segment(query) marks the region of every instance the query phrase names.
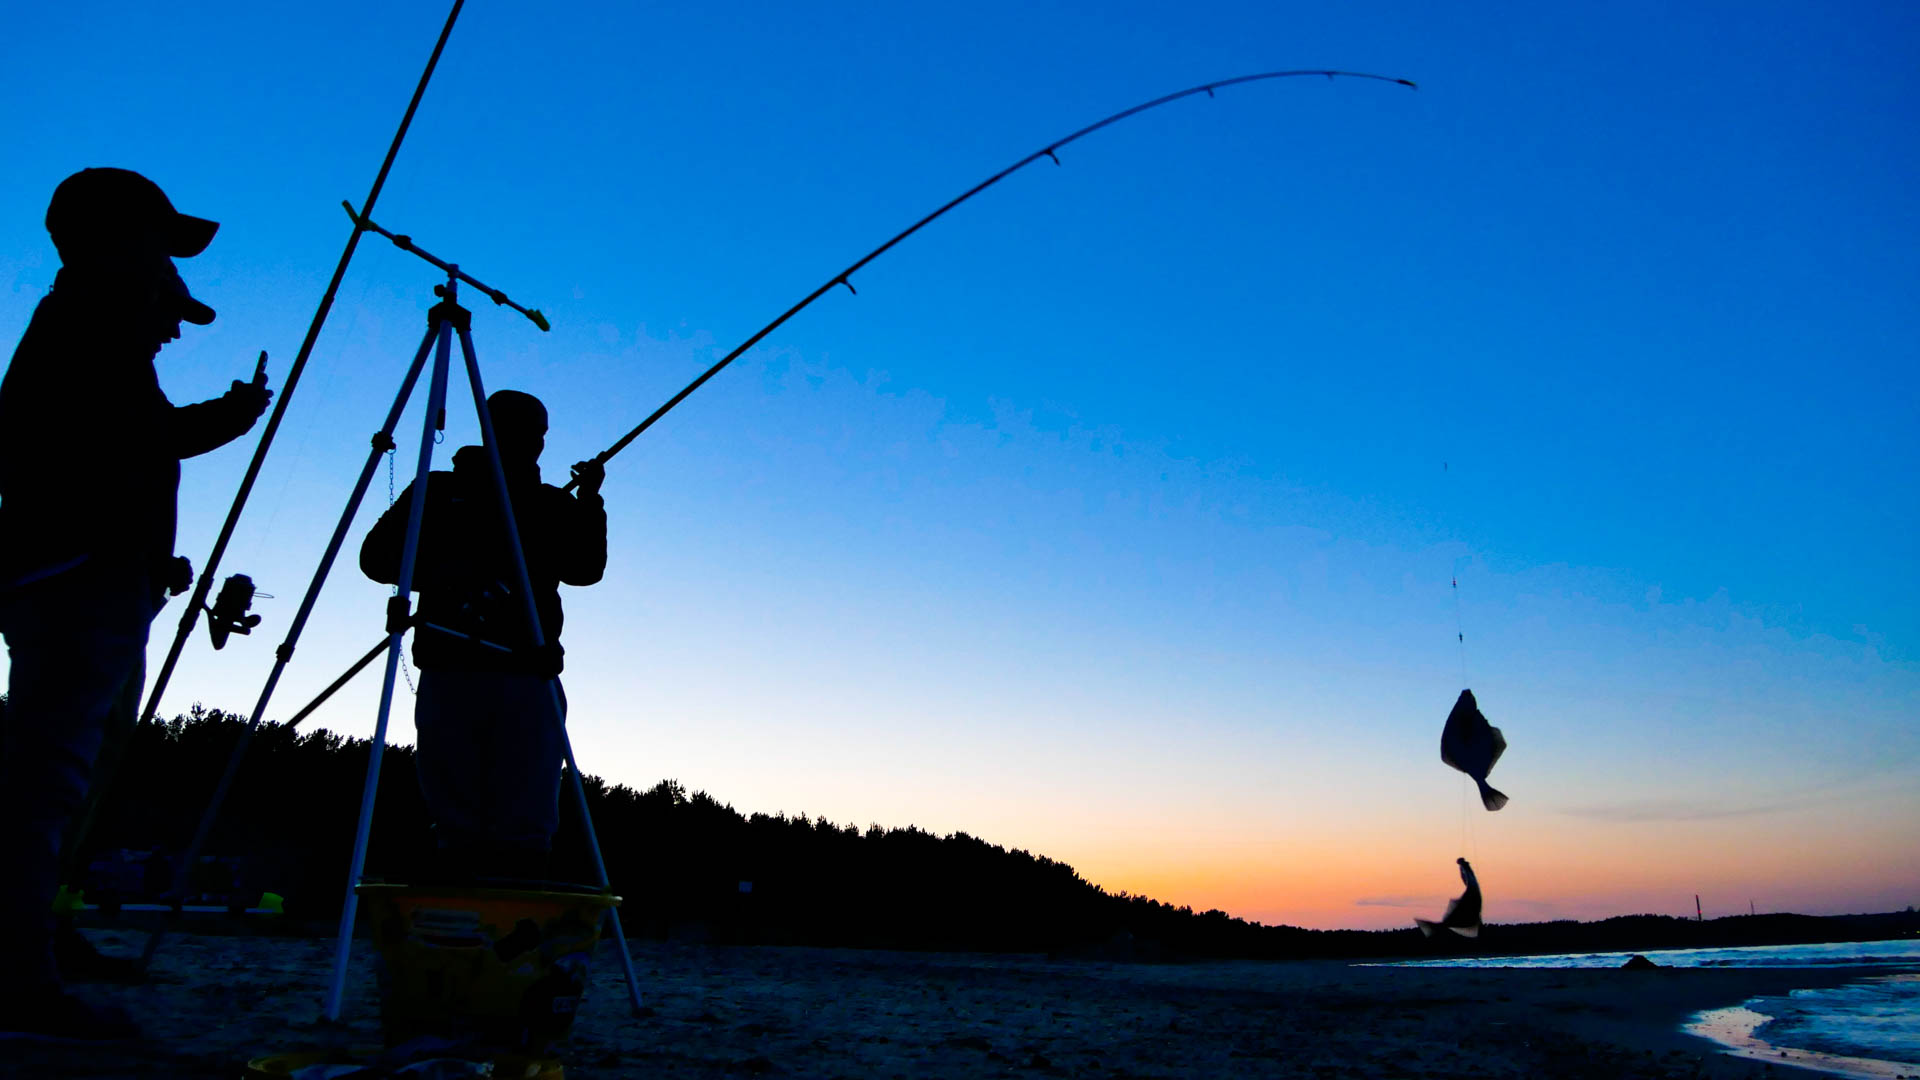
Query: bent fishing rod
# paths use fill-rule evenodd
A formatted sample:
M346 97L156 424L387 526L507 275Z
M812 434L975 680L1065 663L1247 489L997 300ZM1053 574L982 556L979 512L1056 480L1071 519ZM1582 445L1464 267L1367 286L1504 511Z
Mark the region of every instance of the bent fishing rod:
M896 245L956 207L1015 172L1045 157L1060 165L1056 151L1092 133L1133 116L1180 99L1203 93L1212 98L1217 89L1244 83L1290 77L1316 76L1373 80L1418 89L1412 80L1368 73L1336 70L1289 70L1244 75L1207 83L1155 98L1106 117L1053 142L1000 170L915 222L826 281L719 360L592 461L602 466L720 371L783 324L839 284L857 296L850 277ZM565 486L568 491L578 484L577 477Z
M1343 77L1381 81L1417 89L1411 80L1366 73L1331 70L1292 70L1245 75L1203 84L1145 102L1102 119L1053 142L983 180L914 223L838 273L727 354L593 460L603 465L731 362L838 284L855 293L849 277L919 230L992 185L1043 157L1059 162L1055 151L1093 132L1150 109L1202 92L1211 97L1218 88L1262 80L1304 76ZM389 647L385 637L286 723L291 728L309 716ZM375 226L364 210L357 215L350 205L346 207L358 230L367 229L380 232L405 250L419 252L409 238ZM482 290L499 303L508 303L546 330L545 319L505 299L483 285ZM578 485L577 477L566 485L566 491ZM426 255L443 269L447 265Z

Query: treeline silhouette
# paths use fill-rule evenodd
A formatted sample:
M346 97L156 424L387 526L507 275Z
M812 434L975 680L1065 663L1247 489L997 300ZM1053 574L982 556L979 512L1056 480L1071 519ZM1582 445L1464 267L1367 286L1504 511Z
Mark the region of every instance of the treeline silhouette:
M667 779L644 791L589 776L583 782L629 935L696 942L1035 952L1115 960L1210 958L1414 957L1452 954L1584 951L1881 939L1920 931L1915 912L1843 917L1776 915L1697 921L1648 914L1601 921L1489 926L1479 940L1422 937L1416 930L1326 931L1268 925L1098 888L1064 863L957 832L943 837L917 828L854 827L800 815L743 814L705 793ZM334 920L341 903L371 741L264 724L256 734L207 851L241 861L246 887L283 895L290 927ZM188 715L141 725L85 847L91 857L124 849L172 853L184 848L245 724L242 718L196 706ZM367 864L368 876L405 882L426 864L431 845L428 817L416 786L410 746L386 749ZM591 881L589 857L569 786L554 861L555 878Z

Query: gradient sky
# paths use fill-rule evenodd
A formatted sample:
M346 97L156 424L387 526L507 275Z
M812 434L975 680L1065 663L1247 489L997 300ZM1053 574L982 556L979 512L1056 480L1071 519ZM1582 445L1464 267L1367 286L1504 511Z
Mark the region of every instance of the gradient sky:
M1450 5L1121 4L534 6L472 0L374 216L552 318L551 334L480 302L474 332L490 386L531 390L551 407L547 476L603 448L725 351L851 260L978 179L1097 117L1174 89L1256 70L1339 67L1417 79L1422 89L1308 79L1242 86L1135 117L1013 177L892 252L768 339L613 462L607 486L613 554L604 584L567 593L571 731L586 770L641 787L671 776L740 808L966 832L1068 861L1097 884L1256 919L1319 927L1404 925L1458 890L1453 857L1473 856L1495 921L1693 910L1878 911L1920 902L1920 379L1918 9L1904 4ZM40 221L53 186L83 165L135 167L223 231L182 273L222 315L161 354L162 382L177 402L218 394L265 347L280 385L362 200L443 17L441 3L37 5L11 13L5 41L7 166L0 171L0 341L15 342L58 265ZM249 708L423 326L433 271L375 238L362 245L222 570L256 577L266 625L218 653L196 638L166 704ZM379 638L384 592L346 562L330 584L268 716L283 719ZM1493 780L1514 799L1502 813L1463 812L1465 781L1437 760L1437 736L1464 676L1511 745ZM202 563L254 444L253 436L186 467L180 551ZM371 733L379 679L368 673L321 716L335 731ZM419 445L417 409L401 429L400 484ZM155 663L179 619L178 601L155 623ZM388 501L382 474L352 540ZM456 409L446 451L476 437Z

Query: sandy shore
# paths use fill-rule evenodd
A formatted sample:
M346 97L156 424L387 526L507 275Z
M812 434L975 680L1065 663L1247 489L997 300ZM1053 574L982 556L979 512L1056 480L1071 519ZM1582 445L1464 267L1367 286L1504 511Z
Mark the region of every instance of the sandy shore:
M592 990L565 1058L569 1077L721 1078L728 1077L972 1078L1465 1077L1715 1078L1812 1075L1795 1067L1741 1058L1679 1029L1692 1013L1794 988L1851 982L1857 971L1448 969L1363 967L1331 962L1130 964L959 954L641 944L634 951L648 1008L633 1018L610 946L602 945ZM0 1072L19 1077L239 1077L249 1056L379 1042L370 948L359 944L344 1022L328 1025L318 1016L331 954L328 939L181 935L169 940L150 986L83 988L128 1007L149 1036L137 1043L94 1045L0 1041ZM95 941L113 952L137 950L140 934L96 929Z

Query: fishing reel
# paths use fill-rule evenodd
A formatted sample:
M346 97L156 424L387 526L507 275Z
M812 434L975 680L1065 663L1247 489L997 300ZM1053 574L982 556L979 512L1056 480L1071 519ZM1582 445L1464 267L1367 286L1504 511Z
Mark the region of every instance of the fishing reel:
M205 608L208 618L207 626L215 650L223 648L231 634L247 635L262 622L262 616L247 613L255 596L268 597L272 594L257 593L251 578L243 574L233 574L225 580L213 605Z

